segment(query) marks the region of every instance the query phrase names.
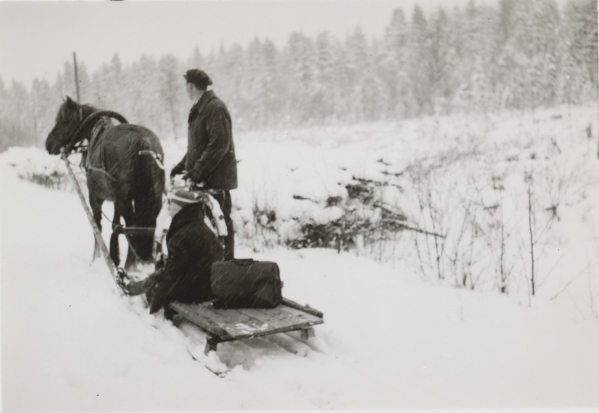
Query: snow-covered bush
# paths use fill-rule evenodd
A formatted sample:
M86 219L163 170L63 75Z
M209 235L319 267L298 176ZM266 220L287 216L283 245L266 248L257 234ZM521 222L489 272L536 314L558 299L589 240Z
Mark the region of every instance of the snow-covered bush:
M412 233L416 257L411 261L425 278L437 278L455 286L473 289L496 290L503 293L528 296L533 295L552 282L552 272L560 258L555 253L562 241L558 232L553 231L564 207L576 205L584 199L585 189L597 183L596 158L584 152L584 146L577 146L557 135L549 120L541 127L535 122L524 122L514 127L508 123L490 134L478 136L479 144L475 151L463 150L460 145L416 163L407 169L411 186L404 185L404 195L409 206L405 209L407 214L418 226L446 236L444 238ZM560 148L559 140L568 147L567 151ZM582 133L575 140L581 141Z
M63 160L58 156L50 156L44 150L33 147L11 147L3 154L6 164L14 168L18 177L52 189L69 190L74 190L73 184L69 176ZM73 155L68 159L72 164L72 170L83 185L85 182L85 175L78 166L80 162L80 155Z
M259 251L265 248L270 248L281 243L281 230L277 216L276 210L267 206L260 206L256 201L251 208L239 209L235 209L232 214L236 233L238 237L251 246L254 251Z
M353 181L345 186L347 196L343 197L339 196L329 197L323 202L323 210L330 210L330 221L320 222L308 217L295 219L301 229L299 235L287 241L288 245L294 248L319 247L334 248L339 251L353 249L360 243L362 247L374 244L405 228L406 217L397 206L385 202L385 198L389 198L389 192L399 192L400 188L395 184L388 182L353 177Z

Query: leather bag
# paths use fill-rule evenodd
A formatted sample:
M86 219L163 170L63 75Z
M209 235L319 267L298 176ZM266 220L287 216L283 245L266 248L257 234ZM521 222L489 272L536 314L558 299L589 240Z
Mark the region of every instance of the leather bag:
M214 300L213 304L214 308L274 308L282 303L282 285L279 268L275 262L265 261L256 261L252 259L233 259L235 260L213 262L211 269L211 287Z

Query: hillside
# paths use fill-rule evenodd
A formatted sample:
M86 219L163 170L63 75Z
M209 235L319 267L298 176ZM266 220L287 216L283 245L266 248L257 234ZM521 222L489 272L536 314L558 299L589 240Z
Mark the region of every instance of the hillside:
M70 191L49 189L19 178L33 172L32 160L46 165L40 175L62 171L58 160L31 148L14 148L0 156L3 196L1 202L2 402L4 411L65 411L331 409L599 407L599 245L599 178L596 106L538 112L533 116L507 113L493 118L427 118L408 122L278 131L236 135L241 187L233 193L240 256L279 262L286 297L315 307L325 313L325 324L317 327L313 348L302 357L284 350L291 345L283 337L222 344L218 350L220 361L233 369L223 379L217 378L190 357L187 351L203 345L201 332L193 343L160 314L150 317L141 298L121 300L102 260L90 264L94 240L76 194ZM443 279L435 264L434 236L385 228L356 236L345 252L332 248L288 248L289 241L305 236L306 222L326 224L356 215L356 200L347 189L361 180L380 182L372 196L405 214L405 221L418 228L443 232L445 251L458 253L441 255ZM536 235L538 290L532 295L525 235L532 229ZM186 143L164 140L168 167L180 160ZM376 227L384 220L373 205L364 203L361 212ZM512 268L501 290L501 262ZM496 203L504 216L481 213ZM460 274L471 268L464 286ZM431 193L430 204L425 204L422 194ZM528 219L532 209L536 215L532 225ZM276 220L268 219L268 211L275 211ZM326 201L338 196L335 207ZM111 204L104 211L111 216Z

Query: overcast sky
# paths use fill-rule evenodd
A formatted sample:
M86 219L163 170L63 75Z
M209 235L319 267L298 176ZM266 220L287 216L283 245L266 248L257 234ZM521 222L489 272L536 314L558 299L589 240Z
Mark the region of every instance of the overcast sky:
M326 30L340 38L359 25L369 38L382 36L395 8L402 7L409 18L416 1L427 14L441 3L446 9L457 5L464 7L468 0L292 0L260 1L249 0L219 1L124 2L0 2L0 75L8 88L13 79L22 82L29 88L33 79L45 77L52 83L66 61L70 61L75 50L79 61L84 61L91 73L117 53L126 65L145 53L156 57L169 52L180 58L189 58L196 43L204 54L219 47L222 42L227 47L235 41L245 47L256 36L261 39L268 37L279 47L284 45L292 31L300 31L313 38L321 31ZM476 3L496 4L497 0L475 0Z

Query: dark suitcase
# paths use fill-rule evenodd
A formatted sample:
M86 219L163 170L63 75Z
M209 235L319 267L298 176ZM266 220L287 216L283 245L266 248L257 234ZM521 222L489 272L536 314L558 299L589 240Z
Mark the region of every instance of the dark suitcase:
M211 269L211 287L214 300L213 304L214 308L274 308L282 303L282 283L280 279L280 272L277 263L266 261L256 261L252 259L237 259L233 260L213 262Z

